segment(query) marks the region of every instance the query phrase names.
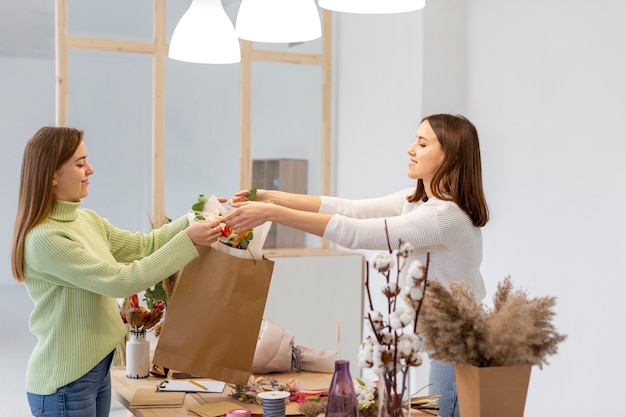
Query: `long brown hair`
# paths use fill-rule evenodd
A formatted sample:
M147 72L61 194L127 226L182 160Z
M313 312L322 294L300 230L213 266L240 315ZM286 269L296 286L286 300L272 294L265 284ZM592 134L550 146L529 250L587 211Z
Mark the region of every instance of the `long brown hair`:
M482 173L479 141L476 128L469 120L460 115L442 114L437 114L426 117L421 121L428 121L440 144L444 153L444 160L434 175L431 185L433 195L440 199L454 201L471 219L473 224L478 227L484 226L490 219L482 184ZM427 195L421 178L417 185L415 193L407 200L413 202L424 199Z
M55 173L65 162L71 158L83 139L83 131L67 127L43 127L36 132L26 144L22 162L17 211L12 244L11 258L12 270L15 279L19 282L24 281L23 266L25 237L32 228L45 220L49 215L52 209L54 201L52 182Z

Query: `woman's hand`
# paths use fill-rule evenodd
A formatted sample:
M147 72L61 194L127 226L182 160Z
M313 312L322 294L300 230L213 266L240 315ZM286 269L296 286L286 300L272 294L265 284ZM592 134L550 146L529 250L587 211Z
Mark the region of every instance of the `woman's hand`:
M221 221L228 225L232 228L234 233L240 233L246 230L249 230L266 222L272 220L272 215L279 207L273 204L255 201L244 201L237 203L237 208L223 218Z
M229 204L234 207L238 207L240 203L244 202L249 201L250 194L249 190L242 190L234 194L234 196L230 199ZM257 189L255 199L253 200L257 201L264 202L268 201L269 197L269 191L262 189Z
M217 241L221 234L222 227L220 219L214 219L216 220L200 221L196 222L188 226L185 231L195 245L200 246L208 246Z

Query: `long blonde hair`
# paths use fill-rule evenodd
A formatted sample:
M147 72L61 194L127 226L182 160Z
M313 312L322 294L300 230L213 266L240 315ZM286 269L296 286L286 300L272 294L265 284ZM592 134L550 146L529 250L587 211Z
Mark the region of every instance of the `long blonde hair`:
M49 215L53 207L54 199L52 180L56 172L65 162L71 158L83 139L83 131L67 127L43 127L37 131L27 143L24 151L21 170L17 212L12 243L11 257L12 271L14 277L19 283L24 280L23 266L25 237L31 229L45 220Z

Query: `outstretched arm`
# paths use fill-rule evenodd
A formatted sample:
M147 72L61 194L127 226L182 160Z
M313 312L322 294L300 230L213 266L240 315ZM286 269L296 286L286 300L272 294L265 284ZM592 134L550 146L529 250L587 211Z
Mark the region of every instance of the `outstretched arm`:
M270 203L297 210L317 213L321 205L321 200L320 196L303 194L298 194L275 190L258 189L256 195L255 201ZM235 194L233 198L231 198L230 203L233 207L238 207L239 203L247 201L250 194L248 190L241 190Z
M235 233L239 233L243 231L251 229L268 221L280 224L322 237L328 223L333 215L292 208L276 204L259 201L245 201L231 204L237 208L221 220L232 227ZM300 201L305 205L312 204L310 200L306 198ZM282 194L289 194L289 198L302 195L278 192Z

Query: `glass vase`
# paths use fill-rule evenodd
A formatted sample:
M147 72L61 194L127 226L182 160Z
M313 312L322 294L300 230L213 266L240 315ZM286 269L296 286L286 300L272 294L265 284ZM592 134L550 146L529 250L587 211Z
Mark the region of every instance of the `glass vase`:
M325 417L358 417L358 406L355 388L349 369L349 361L345 360L337 360L335 363L335 369L328 393L328 400L326 410Z
M150 342L146 338L146 329L138 330L130 329L130 338L126 343L126 375L128 378L137 379L149 377L150 365Z
M387 372L379 379L378 392L378 417L409 417L411 413L409 381L409 373L406 369L399 372Z

